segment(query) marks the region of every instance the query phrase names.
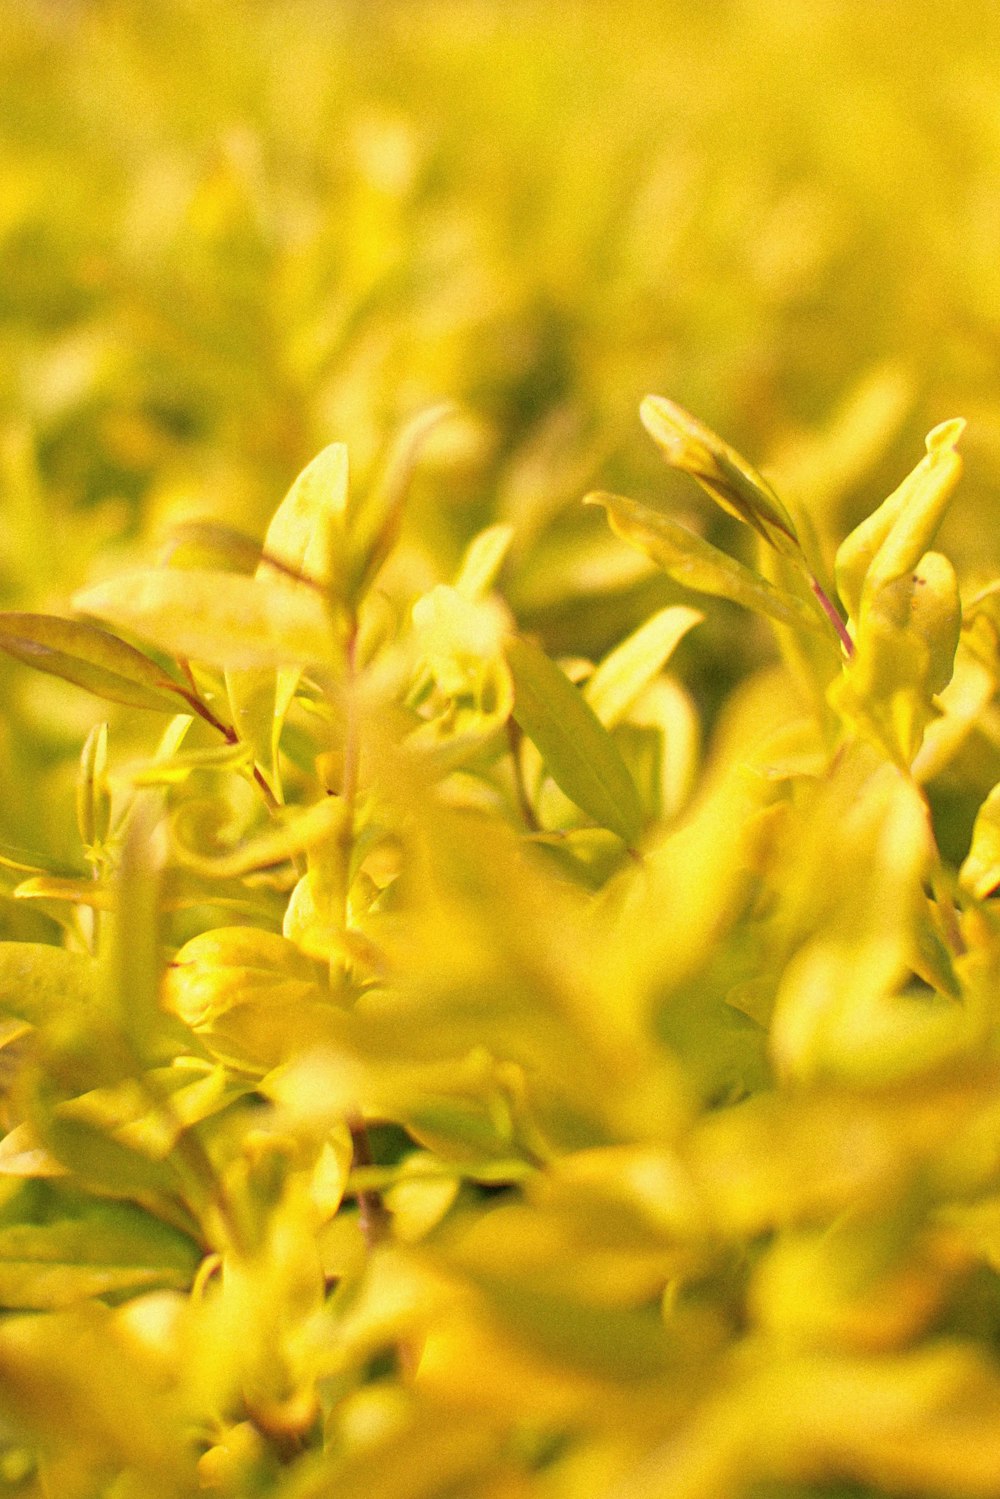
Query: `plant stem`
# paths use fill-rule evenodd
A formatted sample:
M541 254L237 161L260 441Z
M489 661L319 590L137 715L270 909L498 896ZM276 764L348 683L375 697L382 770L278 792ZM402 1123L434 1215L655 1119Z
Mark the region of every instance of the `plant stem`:
M854 643L839 612L816 578L810 574L809 580L812 591L835 629L841 642L845 654L848 659L854 656L855 648Z
M515 794L520 812L527 829L534 834L542 830L530 801L525 783L520 755L521 731L513 718L507 718L506 731L510 748L512 763Z
M345 648L345 723L341 796L346 810L341 841L341 881L343 896L342 922L346 931L349 919L350 865L354 847L354 824L360 766L360 738L355 696L357 666L356 657L358 631L357 618L351 618ZM360 1228L367 1247L370 1252L388 1237L391 1216L378 1189L362 1189L357 1196ZM371 1166L373 1160L367 1128L360 1110L353 1110L347 1121L353 1145L353 1162L355 1167Z
M381 1193L376 1188L359 1189L356 1196L361 1231L369 1253L388 1238L391 1218ZM353 1146L353 1164L355 1168L370 1167L374 1163L367 1128L360 1113L354 1113L347 1120Z
M195 689L190 690L175 688L180 697L185 701L195 714L201 718L222 735L229 745L239 743L239 736L236 730L219 719L200 697ZM269 811L275 813L281 808L259 765L254 763L253 770L253 778L261 792Z

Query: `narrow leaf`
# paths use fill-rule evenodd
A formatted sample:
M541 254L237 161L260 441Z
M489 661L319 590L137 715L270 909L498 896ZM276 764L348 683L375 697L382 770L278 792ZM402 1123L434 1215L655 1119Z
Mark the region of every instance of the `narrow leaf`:
M87 738L81 756L77 790L77 825L83 847L88 850L106 838L110 827L111 800L106 778L108 725L103 723L94 726Z
M383 473L366 496L356 504L349 506L348 519L352 559L351 592L355 598L360 597L376 575L395 543L402 521L406 496L421 449L433 429L456 411L451 403L442 403L419 412L405 425L394 443Z
M21 882L12 893L17 900L56 901L106 910L112 907L112 895L106 886L84 877L63 877L40 875Z
M0 647L20 661L86 689L98 697L128 706L162 712L177 712L180 690L153 661L109 632L88 623L39 614L0 612Z
M959 418L939 425L926 437L926 455L900 486L842 542L836 557L835 572L838 592L853 619L859 618L863 591L867 596L913 569L931 544L961 474L962 461L955 449L965 425Z
M227 771L248 769L252 761L252 750L249 744L237 741L182 752L170 757L145 763L128 777L134 787L149 787L179 784L196 771Z
M584 696L606 728L612 728L624 717L634 702L658 675L682 637L705 617L700 611L681 605L664 608L646 621L601 662L585 686Z
M752 527L774 548L785 555L801 557L801 548L791 517L769 483L736 451L684 409L664 397L649 395L640 406L641 421L670 466L688 474L728 513Z
M776 586L666 515L640 502L609 493L596 493L586 497L586 503L602 505L606 509L612 529L621 537L644 552L676 581L696 591L727 599L768 617L781 624L797 629L824 630L828 627L824 616L806 601Z
M344 443L328 445L298 476L268 525L263 552L255 577L275 588L301 591L308 584L328 592L343 583L346 566L345 516L349 479L348 456ZM249 742L273 789L280 796L278 747L283 723L301 676L301 664L279 664L277 672L266 667L230 668L225 677L233 721L241 737Z
M329 620L321 599L308 589L278 589L257 579L222 572L202 571L185 572L151 569L120 577L82 592L74 601L77 608L130 629L167 653L221 667L276 666L322 662L330 658L334 643Z
M629 846L635 842L642 824L642 809L634 783L615 742L577 688L544 653L521 637L510 637L504 650L514 683L514 718L538 749L554 781L567 796L598 823L615 831Z
M482 597L492 588L504 562L514 537L514 528L506 523L498 523L487 528L475 536L468 546L455 581L455 588L467 598L474 599Z

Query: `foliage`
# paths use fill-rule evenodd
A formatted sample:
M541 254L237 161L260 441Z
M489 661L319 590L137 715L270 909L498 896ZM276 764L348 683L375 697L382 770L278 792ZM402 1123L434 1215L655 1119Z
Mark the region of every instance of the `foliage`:
M995 795L986 800L959 872L940 856L926 786L958 757L1000 672L989 590L962 610L953 568L931 546L960 473L958 420L935 428L913 473L839 548L833 566L845 623L792 516L762 477L679 406L650 397L643 415L666 456L757 532L781 583L729 558L646 503L596 494L617 532L694 590L732 597L774 621L789 668L747 684L701 769L691 752L693 706L668 665L702 613L682 604L658 612L599 663L558 663L522 634L498 590L512 531L491 527L474 539L452 584L436 583L407 607L391 572L403 487L357 496L342 445L328 448L303 471L272 519L253 574L173 560L83 591L77 620L8 612L0 642L18 660L165 722L154 752L117 765L106 724L89 736L79 773L79 870L19 869L13 896L40 902L64 930L62 945L9 941L0 950L7 1084L0 1295L19 1315L0 1326L11 1463L48 1493L507 1494L710 1496L840 1475L892 1491L994 1492L1000 1376L969 1297L996 1308L999 920ZM254 544L207 522L197 533L219 562L246 559Z
M0 1490L29 1499L180 1499L203 1492L282 1499L787 1499L835 1494L994 1495L1000 1487L1000 729L1000 563L990 533L997 428L988 406L996 267L992 253L993 7L880 6L912 38L912 57L882 53L861 7L744 5L581 7L163 0L52 4L0 2L6 102L0 104L3 553L0 641L7 694L0 869ZM733 435L736 448L671 399L666 387Z

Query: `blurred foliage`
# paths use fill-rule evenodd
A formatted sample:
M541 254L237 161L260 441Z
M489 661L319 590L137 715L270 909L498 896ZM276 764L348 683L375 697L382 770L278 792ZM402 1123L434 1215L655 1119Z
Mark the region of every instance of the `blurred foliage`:
M846 0L487 4L484 0L0 0L0 775L0 1492L32 1499L178 1499L201 1492L286 1499L814 1499L843 1494L990 1496L1000 1491L1000 558L998 376L996 7Z

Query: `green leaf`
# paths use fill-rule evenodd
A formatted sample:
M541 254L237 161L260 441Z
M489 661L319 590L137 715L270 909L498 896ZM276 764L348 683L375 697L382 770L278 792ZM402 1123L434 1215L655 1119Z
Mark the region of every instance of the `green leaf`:
M984 899L995 891L1000 884L1000 784L992 789L980 808L974 826L970 850L960 869L960 881L963 887L978 899Z
M664 397L649 395L640 406L641 420L670 466L688 474L728 513L752 527L775 549L784 555L801 558L801 547L791 517L768 482L731 447L684 409Z
M466 549L455 583L455 588L467 598L474 599L483 597L493 586L502 567L514 537L514 528L506 523L499 523L487 528L475 536Z
M705 617L700 611L681 605L664 608L646 621L600 663L584 687L584 696L606 728L612 728L625 716L634 702L658 675L682 637Z
M642 825L642 810L636 787L615 742L577 688L544 653L521 637L511 637L505 645L505 656L514 681L514 718L538 749L554 781L567 796L598 823L613 830L630 846L636 841Z
M349 474L347 448L342 442L330 445L317 455L298 476L273 516L266 533L262 558L257 571L258 578L274 572L272 558L281 564L283 569L328 588L334 586L343 560L343 526L347 503ZM290 587L296 586L292 576L285 576Z
M838 592L853 619L859 618L863 596L870 597L914 568L930 546L962 472L962 461L955 449L966 423L955 418L934 428L926 439L926 455L900 486L842 542L836 557L835 573Z
M727 599L795 629L826 630L827 622L817 607L773 584L666 515L646 505L622 496L603 492L587 495L585 503L604 506L613 530L623 539L643 551L675 581L696 591Z
M111 811L111 799L106 777L108 724L102 723L94 726L87 738L81 756L77 788L77 825L81 841L86 850L105 841L110 827Z
M402 429L392 447L382 475L363 498L349 504L348 511L351 560L350 594L353 600L359 599L377 574L396 541L402 521L406 498L420 451L429 435L441 422L456 413L452 403L441 403L417 413Z
M671 1369L676 1356L659 1310L601 1306L576 1300L530 1284L526 1279L506 1279L469 1268L470 1278L485 1295L497 1317L517 1336L549 1358L595 1375L625 1382L658 1377Z
M93 1003L97 990L97 967L93 960L86 955L39 943L5 942L0 945L0 1009L37 1025L51 1019L67 1006L86 1007Z
M185 572L151 569L117 578L77 594L73 605L82 611L110 620L134 632L169 654L225 668L317 663L328 660L333 652L334 637L324 603L311 590L281 590L254 578L222 572L200 571Z
M0 1302L7 1308L47 1310L66 1307L85 1298L110 1295L135 1295L143 1291L166 1288L184 1289L190 1284L200 1256L192 1241L131 1204L91 1201L84 1205L58 1204L64 1214L42 1222L6 1222L0 1225Z
M24 663L78 685L103 699L136 708L176 713L182 692L151 659L110 633L91 624L40 614L0 612L0 648Z

